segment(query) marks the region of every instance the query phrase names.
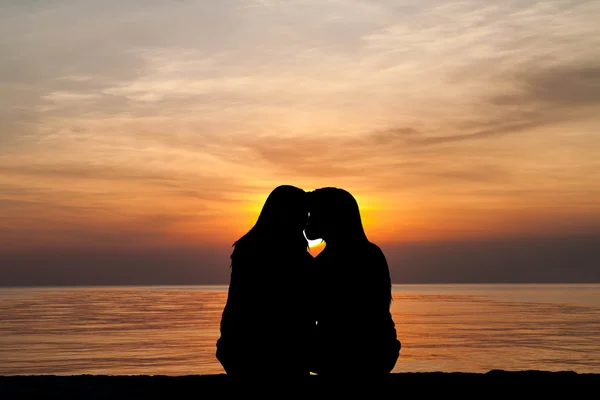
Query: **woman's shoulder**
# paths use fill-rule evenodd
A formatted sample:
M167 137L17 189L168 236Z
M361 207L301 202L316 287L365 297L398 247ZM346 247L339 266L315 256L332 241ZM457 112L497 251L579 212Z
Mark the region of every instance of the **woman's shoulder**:
M256 258L259 254L259 250L258 246L250 240L238 240L234 245L233 251L230 255L232 262L239 261L247 260Z
M386 257L380 247L376 244L372 242L368 241L361 246L357 246L355 249L355 254L349 254L350 257L356 257L361 259L362 261L371 263L375 262L380 263L387 263Z
M357 251L371 255L383 255L383 252L380 247L376 244L368 240L359 244L353 245L353 248Z
M381 248L376 244L372 242L369 242L369 247L370 251L379 255L384 256L384 254Z

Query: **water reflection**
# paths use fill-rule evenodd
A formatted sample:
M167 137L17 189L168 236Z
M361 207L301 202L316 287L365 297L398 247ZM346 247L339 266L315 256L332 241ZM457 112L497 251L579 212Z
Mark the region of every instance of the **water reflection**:
M0 374L155 374L176 375L224 373L214 354L221 312L226 298L226 286L214 287L172 287L0 289ZM393 313L402 347L402 353L394 371L442 371L485 372L491 369L521 370L525 369L568 370L600 373L600 285L411 285L394 287Z

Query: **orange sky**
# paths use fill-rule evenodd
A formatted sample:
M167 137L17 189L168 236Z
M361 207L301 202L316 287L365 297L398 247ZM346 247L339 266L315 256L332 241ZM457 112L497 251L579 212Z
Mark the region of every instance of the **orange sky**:
M466 238L585 234L600 232L600 29L596 20L600 7L597 2L436 2L306 1L258 1L157 3L94 1L26 3L2 6L0 26L0 251L45 246L162 246L229 244L251 227L269 190L280 184L293 184L309 190L324 186L344 187L358 198L370 239L383 242L446 240Z

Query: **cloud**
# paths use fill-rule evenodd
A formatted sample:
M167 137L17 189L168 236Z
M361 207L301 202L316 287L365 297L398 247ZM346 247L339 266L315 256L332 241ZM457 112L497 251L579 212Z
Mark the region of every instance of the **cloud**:
M531 237L507 238L487 240L457 240L440 242L381 244L390 265L390 271L393 283L563 283L567 282L580 283L600 282L600 272L597 267L600 257L600 251L597 245L600 231L596 225L596 230L586 235L571 235L549 234Z
M157 182L171 182L177 179L173 175L153 173L146 171L113 166L84 165L86 164L76 165L70 164L66 165L54 164L41 164L37 165L0 166L0 172L7 175L28 176L53 179L61 178L95 180L105 180L116 181L114 180Z
M377 131L371 134L370 133L371 141L372 140L379 144L385 145L393 142L399 140L413 139L420 136L423 133L414 128L408 127L399 127L381 131Z
M521 107L533 104L542 109L551 112L557 108L561 109L565 108L569 111L583 107L600 106L600 65L559 65L561 66L549 67L539 66L537 70L518 71L515 77L518 88L518 93L494 96L489 102L499 106L508 106Z
M382 168L391 168L414 172L427 167L425 160L438 151L426 148L435 145L450 145L511 135L524 135L552 125L584 120L597 120L600 103L600 67L577 65L561 65L553 67L541 66L504 75L500 77L510 89L497 90L495 94L481 97L479 102L473 105L468 113L474 115L457 120L439 121L440 128L430 130L408 126L365 132L357 137L337 136L297 138L284 138L269 136L246 141L244 145L256 152L271 164L281 166L296 173L327 177L357 176L370 173ZM445 173L446 166L440 165L438 171L431 171L434 176L473 176L478 173ZM458 148L447 147L437 157L442 165ZM436 161L430 159L429 166L435 165Z
M549 121L542 122L538 120L528 121L519 121L515 122L504 119L491 122L473 122L470 126L466 124L462 123L463 131L472 131L472 132L461 134L452 134L440 136L435 136L414 140L412 144L421 145L431 145L467 141L494 137L502 135L521 133L524 131L536 128L548 123ZM481 129L482 125L491 127ZM509 117L516 117L509 114Z
M55 244L88 245L99 244L116 246L145 243L165 243L174 240L185 242L196 240L212 241L214 237L222 237L228 229L234 233L243 222L235 221L250 197L262 192L259 188L232 178L163 170L125 167L113 165L73 164L39 164L33 165L0 165L0 198L2 221L0 228L0 241L4 250L25 245Z
M256 193L257 189L251 185L230 177L212 176L188 172L161 170L150 170L112 165L74 164L39 164L35 165L0 165L0 172L6 180L9 177L11 184L0 184L0 198L4 197L5 200L16 199L23 201L34 199L41 204L65 201L70 198L79 200L77 207L102 201L108 207L111 199L122 202L136 193L140 196L150 195L177 198L186 197L216 203L230 203L240 201L238 197L240 193Z
M337 138L290 138L266 137L249 141L244 144L246 148L259 155L284 176L288 174L330 182L360 184L364 190L395 186L403 190L433 185L445 185L457 182L506 182L512 175L504 167L484 161L478 163L477 169L462 162L454 162L452 154L441 154L435 150L388 139L382 140L381 133L377 132L357 139L343 137ZM400 134L409 138L421 135L415 129L403 128L397 131L388 131L392 135Z
M52 1L3 4L0 18L0 174L2 215L29 223L56 215L96 222L112 215L124 226L157 215L184 216L197 208L203 217L218 216L222 226L234 223L224 217L228 212L241 219L274 184L287 181L308 187L331 184L350 187L396 204L427 203L428 210L446 208L450 214L478 204L492 209L552 200L556 208L585 203L591 219L597 218L591 205L597 198L590 177L597 173L598 81L598 3L581 1L568 3L519 1L499 4L471 1L452 3L430 0L424 3L370 2L349 0L316 2L202 1L169 2L143 1ZM175 218L174 225L193 230ZM395 225L399 216L385 218Z
M557 67L548 67L540 66L536 69L530 69L515 73L514 77L506 77L507 81L513 80L513 84L517 89L513 93L497 94L484 100L496 108L495 112L503 116L492 121L478 122L473 122L472 126L466 125L460 126L464 130L474 130L474 132L427 138L415 139L414 143L425 144L436 144L494 137L500 135L521 133L553 124L565 123L573 120L590 119L595 120L600 110L600 66L573 65L569 66L562 65Z
M510 190L510 184L522 191L534 183L518 176L526 173L518 168L516 153L502 153L494 149L500 138L507 137L516 143L524 137L531 138L539 137L546 130L586 121L598 123L600 99L600 68L593 65L575 64L570 65L541 65L498 75L495 79L503 85L494 86L494 91L482 95L468 107L462 110L461 118L449 118L446 122L439 115L436 129L423 125L381 129L356 135L333 135L283 138L275 135L246 140L240 145L250 150L274 167L297 175L341 182L359 182L366 187L417 189L428 186L442 188L450 192L454 183L469 183L473 194L478 191L475 184L498 185L492 192L499 196ZM560 202L558 193L564 193L564 199L570 197L567 182L585 182L584 177L564 175L570 169L576 174L576 166L561 165L555 159L556 167L564 172L560 180L550 182L551 172L540 167L538 181L554 185L528 191L535 197L545 194ZM579 171L587 164L593 170L592 161L581 157ZM564 151L584 152L578 145ZM531 170L533 178L536 170Z
M206 246L206 245L164 247L158 246L126 246L107 249L102 246L96 246L92 244L68 248L58 246L53 248L29 249L25 251L0 252L0 286L59 285L180 285L207 284L225 284L229 283L231 245L227 244ZM128 240L127 235L121 235L117 238Z

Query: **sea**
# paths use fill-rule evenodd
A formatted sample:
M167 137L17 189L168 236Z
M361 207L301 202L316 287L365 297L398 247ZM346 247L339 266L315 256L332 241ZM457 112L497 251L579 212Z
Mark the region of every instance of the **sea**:
M215 356L215 343L219 336L219 323L227 295L227 286L133 286L129 287L54 287L0 288L0 375L70 375L91 374L114 375L188 375L225 373ZM600 373L600 284L440 284L436 285L394 285L391 309L402 348L393 372L485 372L496 369L515 371L527 370L570 371L581 373ZM347 321L349 330L361 321ZM359 292L361 288L348 288L348 293Z

